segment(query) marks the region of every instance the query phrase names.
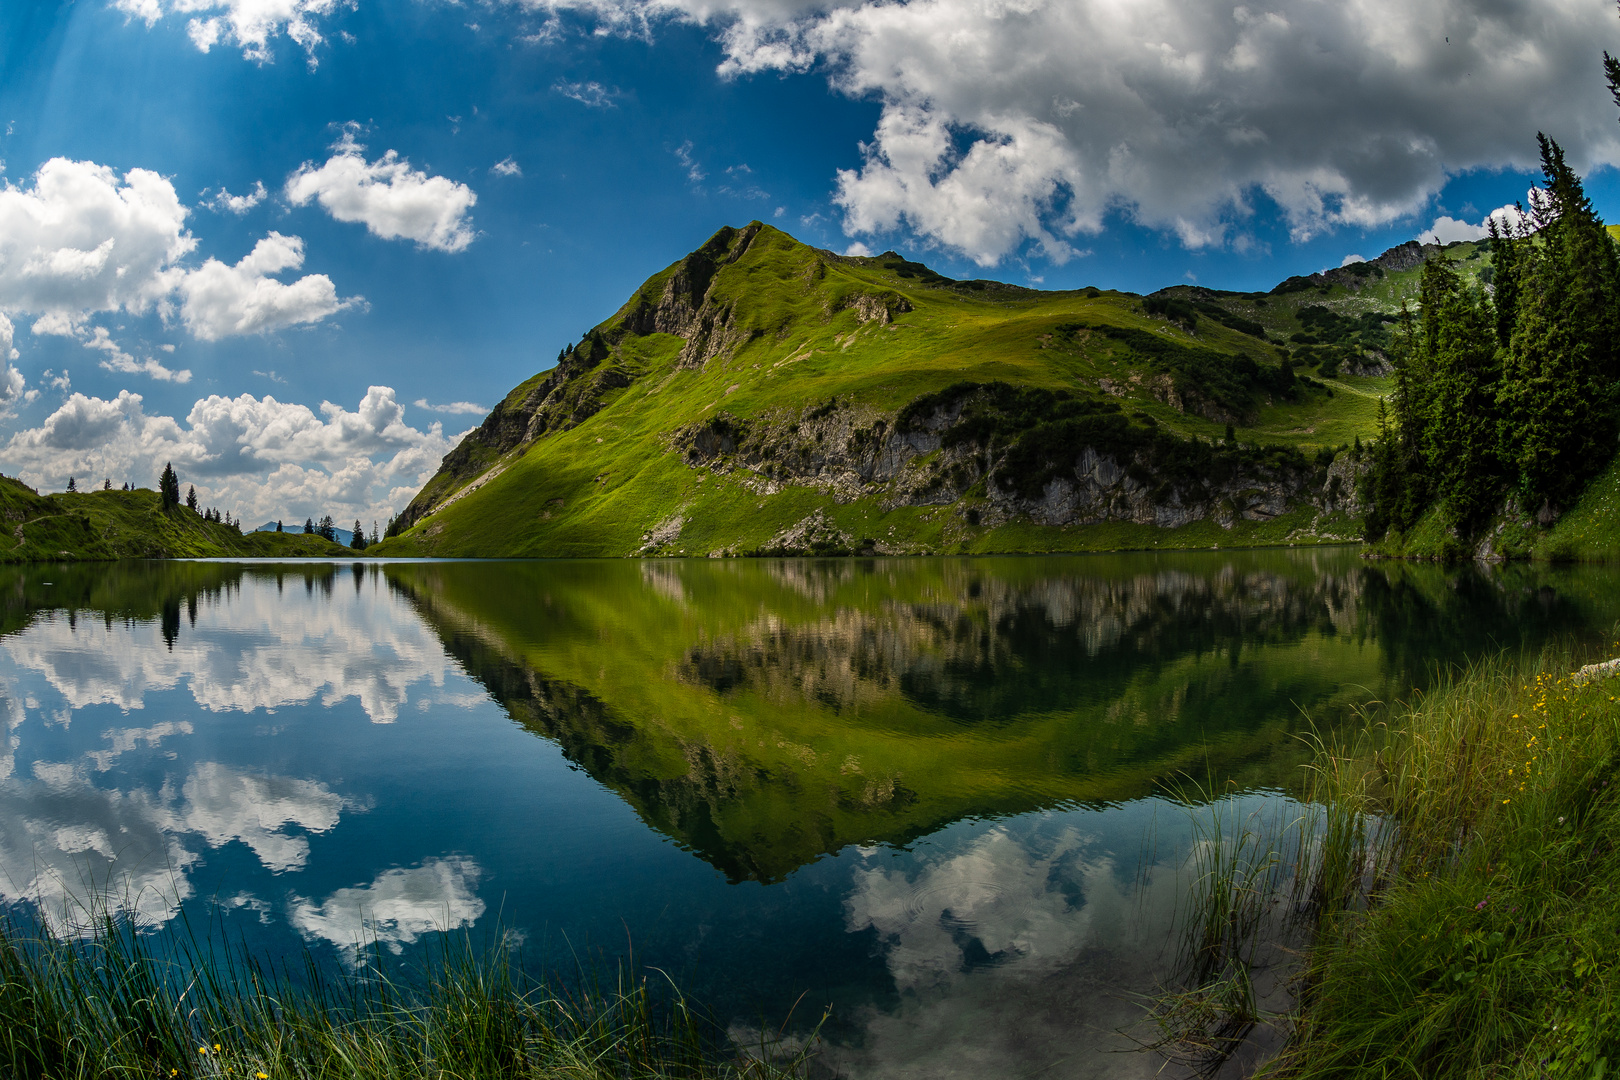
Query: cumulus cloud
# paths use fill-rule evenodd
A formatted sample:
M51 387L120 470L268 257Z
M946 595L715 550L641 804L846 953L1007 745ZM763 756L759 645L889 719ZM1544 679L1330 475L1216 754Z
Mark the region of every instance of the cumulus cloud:
M192 270L179 262L195 250L198 242L184 226L188 213L168 179L138 167L122 175L97 163L56 158L44 163L27 186L0 186L0 313L34 315L32 333L72 337L105 354L104 369L185 383L190 372L172 370L150 358L138 361L111 341L104 329L87 327L93 313L121 311L138 315L155 310L167 320L180 300L179 315L196 336L208 340L318 321L358 301L339 300L330 278L316 273L285 284L271 275L302 266L303 240L272 232L233 267L211 258ZM227 210L244 210L263 196L261 184L251 196L225 197Z
M307 161L286 181L285 196L293 206L304 206L315 200L338 221L364 224L370 232L383 239L406 238L424 247L448 252L462 251L476 238L468 216L478 197L467 185L417 170L390 149L379 159L368 162L351 126L333 148L334 154L321 166Z
M318 411L268 395L210 396L198 399L184 419L145 413L142 396L125 390L110 400L73 392L40 425L13 433L5 448L6 461L25 481L38 487L59 488L70 475L98 475L150 485L166 462L172 462L186 483L196 483L204 500L252 521L296 515L386 520L427 481L461 436L446 437L440 421L421 429L408 424L393 388L372 386L354 410L326 401Z
M881 117L857 167L838 173L835 197L851 236L908 228L923 238L989 266L1032 244L1056 262L1073 256L1070 243L1117 213L1174 235L1190 248L1243 242L1258 195L1275 201L1297 241L1341 227L1374 228L1417 217L1452 174L1474 168L1533 167L1538 127L1561 140L1579 168L1620 159L1611 106L1595 80L1596 44L1615 38L1613 8L1597 3L1368 0L1354 5L1282 0L1260 7L1219 0L910 0L520 0L530 10L582 10L612 32L643 33L663 18L712 26L725 48L724 75L825 70L839 92L881 102Z
M12 362L19 355L13 346L14 326L5 315L0 314L0 419L6 419L12 416L20 405L28 403L38 396L39 390L26 390L26 379Z
M172 293L184 272L175 263L194 249L197 241L184 227L187 212L169 181L149 169L130 169L121 179L112 169L92 162L53 158L39 168L31 186L0 187L0 309L38 314L35 333L67 333L85 312L122 310L140 314L160 304Z
M313 323L361 302L360 298L339 299L333 281L324 274L309 274L289 284L277 280L273 275L301 267L304 259L303 239L272 231L232 267L210 257L201 267L184 275L179 284L182 320L196 337L209 341L232 335L262 333L294 325Z
M239 45L245 58L263 63L271 60L271 41L283 34L305 50L311 66L315 65L314 49L324 41L315 21L343 6L353 6L353 0L114 0L117 9L152 26L166 15L192 15L187 24L187 33L194 46L206 54L216 44Z
M1477 224L1445 215L1437 217L1416 239L1426 243L1438 240L1441 244L1482 239L1488 235L1490 223L1494 220L1499 232L1510 233L1523 226L1529 226L1529 214L1512 203L1494 210ZM1532 189L1528 200L1533 206L1538 194Z
M261 203L267 195L267 191L262 181L256 181L253 190L243 196L232 196L227 189L222 188L205 204L217 210L241 216Z

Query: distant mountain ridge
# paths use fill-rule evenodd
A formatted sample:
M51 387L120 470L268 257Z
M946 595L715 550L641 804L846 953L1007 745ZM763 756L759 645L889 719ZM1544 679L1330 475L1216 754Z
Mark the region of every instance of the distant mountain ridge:
M334 527L336 542L346 547L351 546L353 531ZM277 531L277 521L271 520L256 527L252 532L266 532L273 533ZM294 524L283 521L283 531L287 533L303 533L303 523Z
M1358 536L1355 441L1374 435L1392 314L1414 294L1426 247L1411 242L1370 261L1284 282L1270 293L1240 293L1177 285L1146 297L1092 288L1051 293L990 281L955 281L893 253L857 258L812 248L763 223L723 229L696 251L649 278L619 310L560 353L557 364L520 384L457 446L399 517L380 550L389 554L525 556L1058 550L1344 540ZM1447 246L1463 274L1489 279L1488 244Z

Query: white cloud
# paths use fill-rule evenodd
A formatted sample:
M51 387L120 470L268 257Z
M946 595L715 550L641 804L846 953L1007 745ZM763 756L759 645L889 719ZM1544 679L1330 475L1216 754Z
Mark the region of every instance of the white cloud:
M1593 68L1596 44L1617 37L1612 7L1594 1L1364 0L1348 4L1282 0L1260 7L1217 0L910 0L522 0L530 10L583 10L610 32L642 33L662 18L714 27L726 52L722 75L826 70L838 91L882 103L880 119L859 166L839 173L835 197L852 236L906 229L988 266L1032 244L1056 262L1071 257L1070 242L1118 214L1173 235L1189 248L1243 243L1257 194L1276 200L1296 241L1341 227L1372 228L1417 218L1452 174L1476 168L1534 168L1538 128L1560 139L1577 167L1620 162L1620 134Z
M522 168L509 156L491 167L490 173L505 177L522 177Z
M182 298L181 317L195 336L209 341L232 335L262 333L294 325L312 323L361 302L360 298L339 299L331 279L323 274L306 275L287 285L271 276L303 265L303 239L273 231L232 267L210 257L201 267L186 274L178 285Z
M616 108L613 98L618 94L618 90L611 90L596 81L571 82L561 80L554 84L553 89L564 96L593 108Z
M0 186L0 313L34 315L33 334L75 337L108 355L104 368L183 383L190 376L150 360L137 361L86 324L94 313L121 311L136 315L155 310L167 320L179 296L181 317L198 337L208 340L317 321L357 301L337 299L335 288L326 275L309 275L287 285L269 276L302 265L302 240L272 232L232 268L210 257L199 269L179 265L198 245L184 224L188 214L169 180L147 169L130 169L122 178L107 166L56 158L44 163L33 178L32 187Z
M702 181L707 176L700 164L693 158L693 143L689 139L672 152L682 168L687 171L688 180L694 184Z
M168 180L146 169L131 169L120 179L112 169L92 162L53 158L38 169L31 188L10 185L0 188L0 310L40 314L35 333L63 333L86 312L122 310L140 314L162 303L172 292L183 272L174 264L194 249L197 242L184 227L187 211Z
M409 425L391 387L371 386L354 411L323 401L318 412L303 405L247 394L232 398L214 394L196 401L184 419L145 413L141 395L122 390L113 400L68 391L64 373L60 387L67 399L38 426L15 432L4 449L9 469L36 487L60 488L70 475L106 476L150 486L166 462L172 462L186 483L196 483L205 501L251 521L332 514L339 519L387 520L430 478L461 435L446 436L439 421L420 429Z
M1368 261L1364 257L1359 254L1347 254L1340 263L1341 268Z
M295 899L288 916L290 924L308 939L323 939L343 950L350 964L364 963L366 948L374 942L397 954L425 934L469 927L485 912L485 904L474 891L483 873L477 863L466 857L431 858L417 867L386 870L367 885L340 889L319 904L302 898Z
M428 411L456 415L484 415L490 411L486 408L477 404L464 401L452 402L441 404L430 404L424 397L414 402L415 407Z
M865 257L869 257L873 254L870 249L865 243L858 241L853 241L845 249L844 254L848 256Z
M309 843L305 836L284 832L286 825L296 825L311 833L319 834L337 826L344 800L320 782L244 772L219 763L207 762L195 765L182 790L185 802L176 829L200 834L212 848L238 839L251 849L265 867L274 873L303 869L308 857Z
M450 252L463 251L475 238L468 215L478 198L465 184L415 170L392 149L374 162L367 162L352 125L334 147L334 154L321 166L306 161L287 181L284 192L290 204L301 207L315 200L338 221L364 224L370 232L383 239L407 238L426 248Z
M85 348L102 351L108 356L100 362L100 367L113 372L129 374L146 374L159 381L167 381L183 384L190 381L192 372L188 369L172 370L150 357L140 362L112 341L106 328L98 326L92 329L91 336L83 342Z
M188 36L196 48L206 53L215 45L223 43L241 45L245 57L262 63L271 60L271 40L283 34L306 50L311 67L315 64L314 49L324 41L314 20L330 14L341 6L353 6L353 0L115 0L114 6L132 17L142 19L150 27L166 15L192 15L187 24Z
M27 391L25 378L12 362L18 357L18 352L13 348L14 326L5 315L0 314L0 420L7 419L14 415L18 405L26 403L38 396L38 391Z
M253 190L243 196L233 196L223 187L205 204L217 210L241 216L261 203L267 195L267 191L262 181L256 181Z
M1477 224L1444 215L1438 217L1415 238L1427 244L1438 238L1441 244L1482 239L1489 234L1489 223L1494 219L1500 232L1511 232L1520 226L1529 224L1529 214L1521 211L1516 205L1510 204L1494 210ZM1533 204L1538 195L1538 189L1532 189L1528 200Z

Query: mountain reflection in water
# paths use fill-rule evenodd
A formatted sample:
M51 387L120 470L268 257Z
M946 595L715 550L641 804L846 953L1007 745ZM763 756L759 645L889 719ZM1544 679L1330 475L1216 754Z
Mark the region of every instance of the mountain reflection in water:
M1452 568L1364 562L1347 550L996 559L320 564L130 563L0 569L0 903L23 905L70 931L98 898L153 925L211 906L244 939L274 953L310 945L351 966L369 962L363 943L404 954L440 929L491 928L493 912L546 963L569 965L576 949L660 966L749 1038L749 1024L784 1015L800 994L833 1007L826 1062L846 1076L1147 1075L1157 1062L1100 1054L1138 1014L1127 998L1165 975L1180 868L1194 842L1188 809L1170 798L1184 774L1214 781L1258 811L1289 813L1303 727L1424 686L1438 665L1563 637L1604 639L1620 616L1620 577L1606 568Z

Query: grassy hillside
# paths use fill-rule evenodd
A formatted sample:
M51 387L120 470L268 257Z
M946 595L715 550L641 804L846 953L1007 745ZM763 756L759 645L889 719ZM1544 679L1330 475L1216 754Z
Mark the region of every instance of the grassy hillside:
M0 563L126 559L131 558L281 557L325 557L353 555L348 549L315 536L291 533L239 533L235 527L208 521L183 507L168 515L162 512L157 492L149 490L98 490L42 496L18 480L0 476Z
M517 386L414 500L381 553L459 556L524 556L748 553L760 550L999 551L1198 546L1348 539L1359 535L1345 446L1372 435L1388 368L1380 353L1393 313L1414 291L1423 252L1411 244L1373 262L1286 282L1268 295L1179 287L1146 297L1096 289L1044 292L994 282L949 280L893 254L855 259L812 248L758 223L722 232L701 249L654 276L552 368ZM1467 273L1488 273L1488 259L1476 244L1448 247ZM1088 478L1076 471L1083 462L1109 459Z

